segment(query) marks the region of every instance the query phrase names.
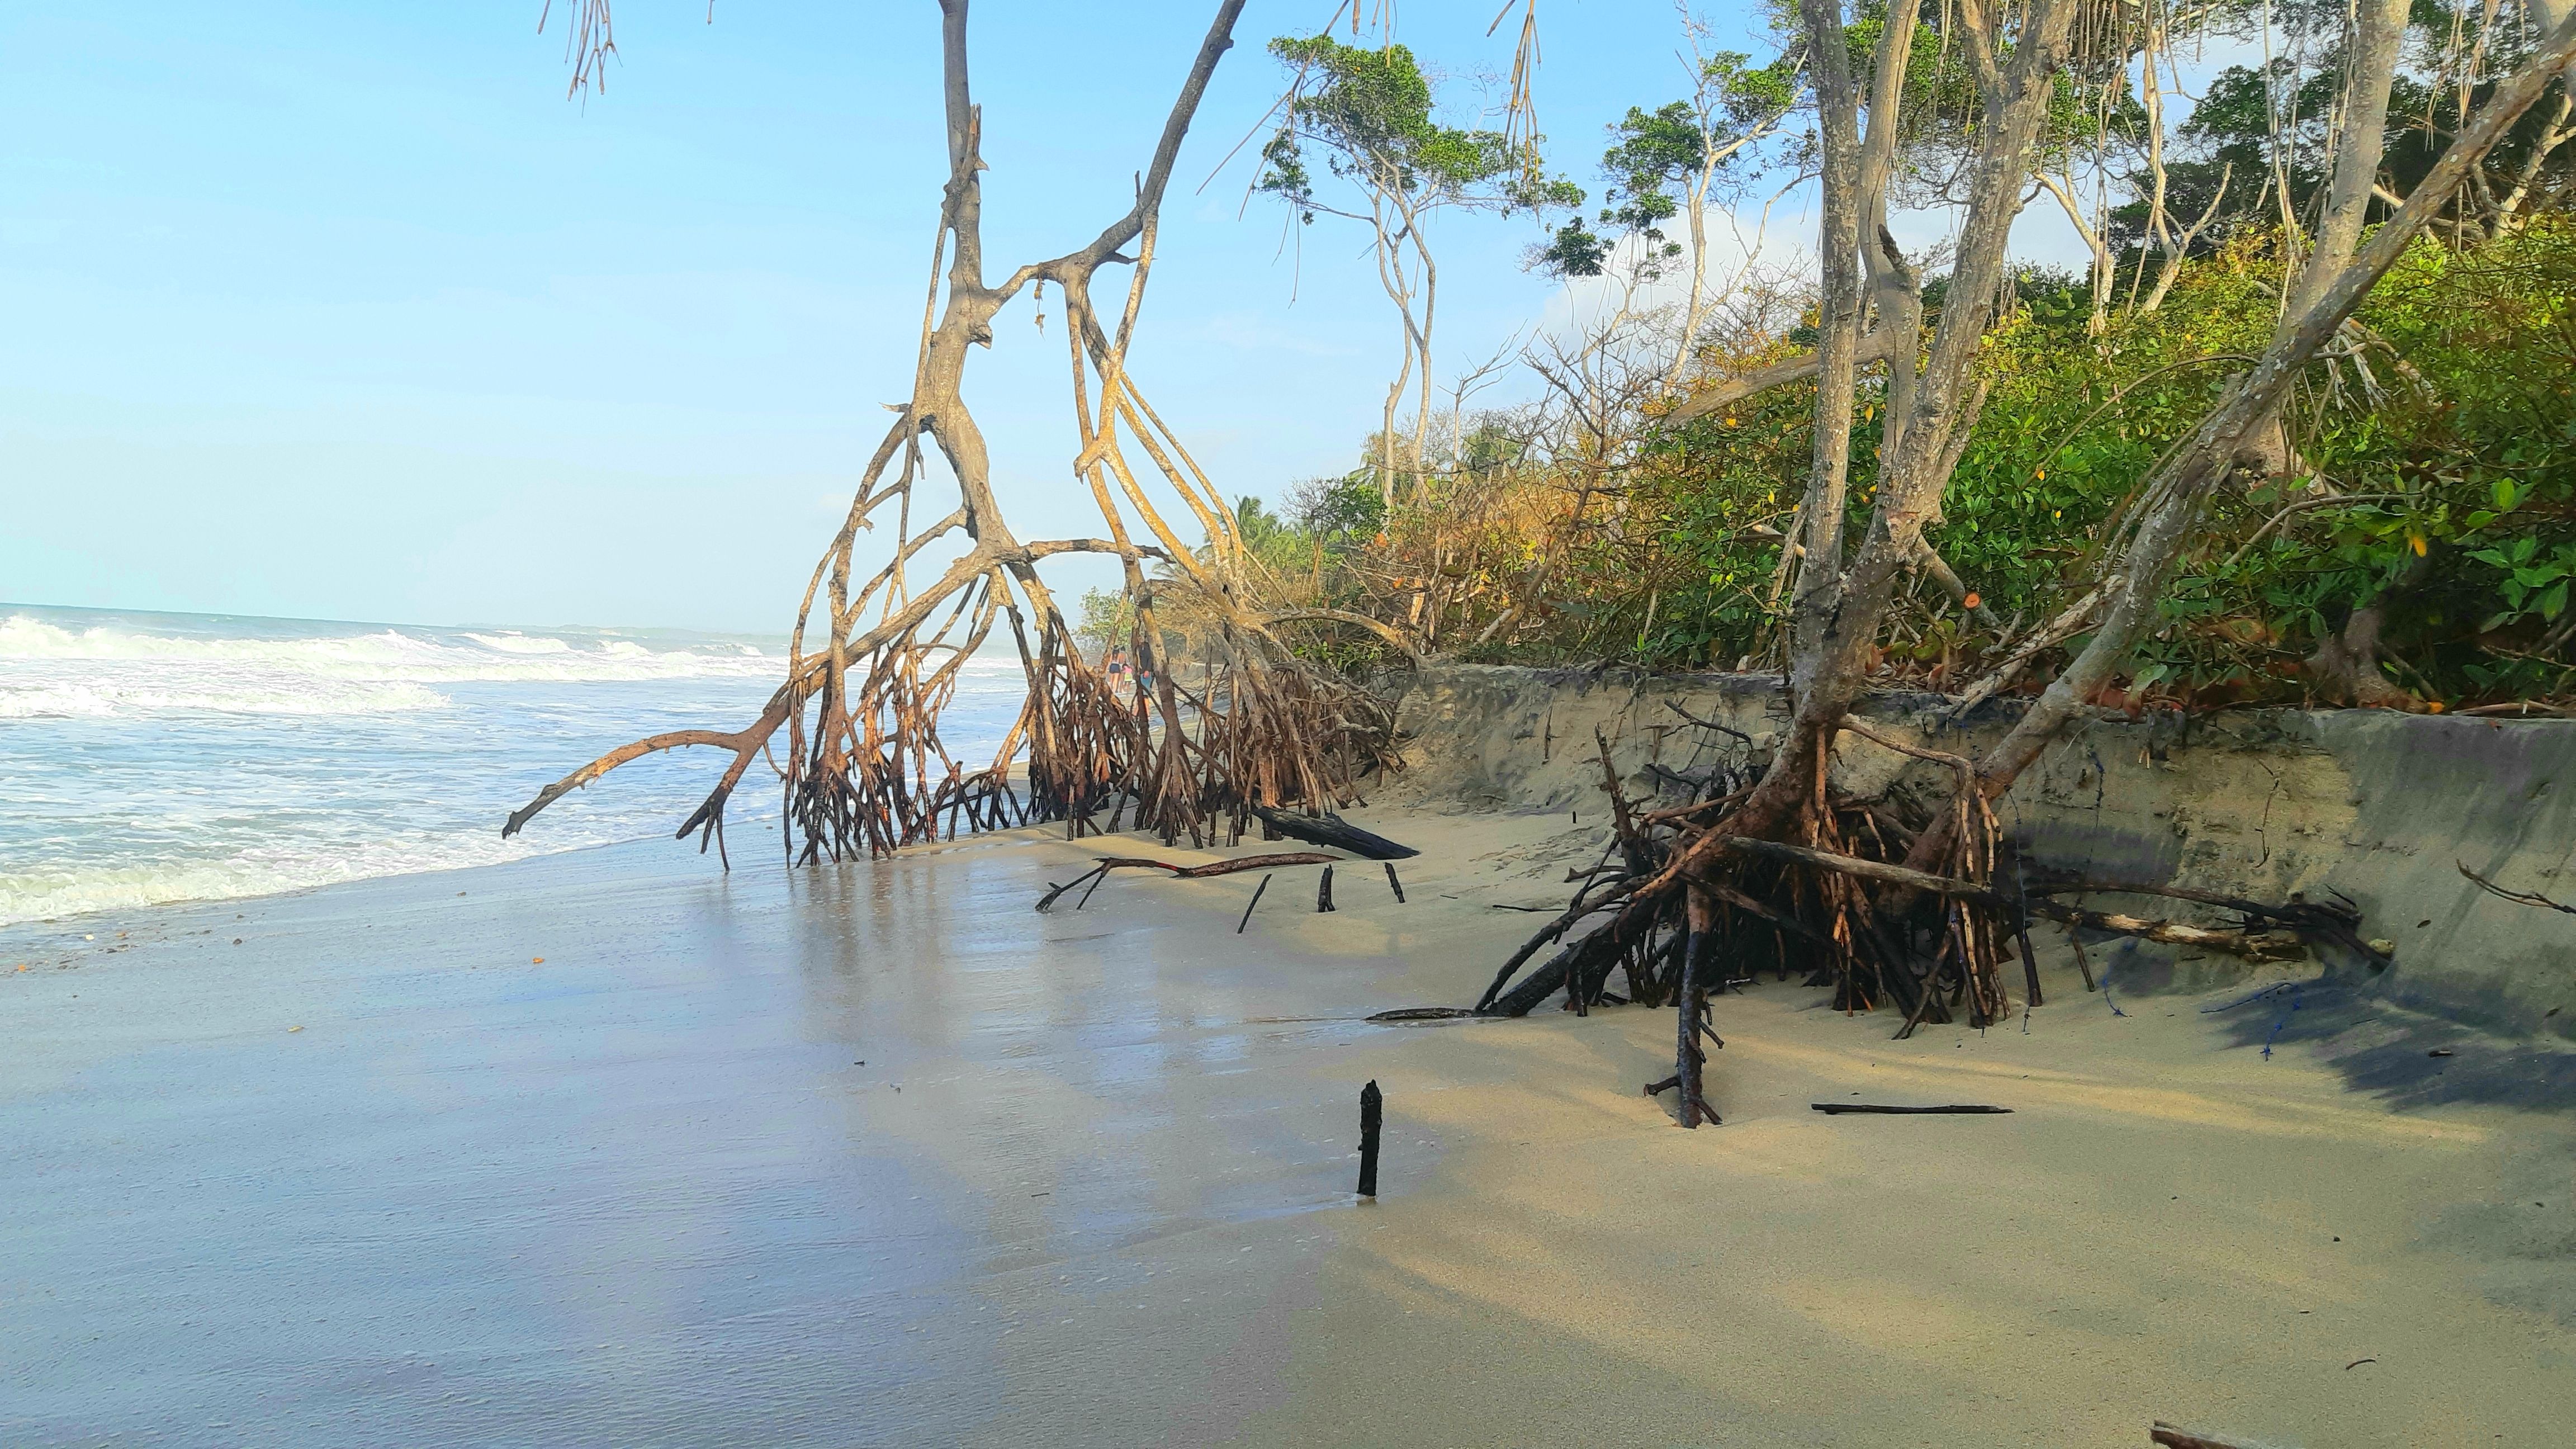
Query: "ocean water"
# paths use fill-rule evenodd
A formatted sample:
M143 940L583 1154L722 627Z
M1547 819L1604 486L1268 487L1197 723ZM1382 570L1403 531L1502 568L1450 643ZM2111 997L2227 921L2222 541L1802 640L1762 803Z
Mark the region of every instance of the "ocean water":
M611 748L658 730L736 726L752 718L784 673L785 637L584 628L436 628L222 616L113 612L0 604L0 924L181 901L245 897L368 877L447 869L671 833L727 762L721 751L689 750L641 759L553 805L514 840L500 838L502 819L546 784ZM982 764L1017 715L1023 688L1015 660L972 660L942 735L959 759ZM756 763L727 812L734 855L763 848L778 816L772 775Z

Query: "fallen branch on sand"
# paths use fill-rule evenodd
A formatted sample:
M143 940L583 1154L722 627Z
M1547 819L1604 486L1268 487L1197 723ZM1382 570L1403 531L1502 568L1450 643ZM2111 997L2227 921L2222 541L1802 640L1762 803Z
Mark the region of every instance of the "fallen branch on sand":
M1811 1104L1812 1110L1830 1115L1857 1114L1902 1115L1966 1115L2011 1114L2014 1109L1991 1105L1975 1104L1957 1104L1933 1106L1905 1106L1853 1103L1818 1103Z
M2500 886L2468 868L2465 862L2454 862L2462 875L2488 894L2522 905L2576 915L2576 908L2556 901L2537 892L2518 892Z
M1342 858L1316 851L1248 856L1190 866L1144 857L1100 857L1097 867L1059 886L1051 883L1049 891L1037 902L1036 909L1042 913L1067 892L1088 882L1094 885L1112 871L1124 868L1146 868L1164 870L1176 879L1205 879L1251 870L1267 870L1290 866L1335 863Z

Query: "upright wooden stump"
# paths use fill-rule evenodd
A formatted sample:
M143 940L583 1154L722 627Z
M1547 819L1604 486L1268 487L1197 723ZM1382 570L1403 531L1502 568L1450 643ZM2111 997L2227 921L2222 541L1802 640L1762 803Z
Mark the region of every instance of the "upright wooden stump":
M1362 1198L1374 1198L1377 1193L1377 1179L1381 1132L1383 1095L1376 1081L1372 1079L1363 1088L1361 1094L1361 1162L1357 1192Z
M1705 1115L1710 1122L1719 1121L1717 1114L1706 1106L1703 1083L1706 1054L1700 1043L1706 1020L1709 976L1718 939L1716 903L1707 893L1695 888L1689 891L1686 903L1687 938L1684 943L1677 1004L1676 1083L1679 1093L1678 1120L1681 1127L1695 1129Z

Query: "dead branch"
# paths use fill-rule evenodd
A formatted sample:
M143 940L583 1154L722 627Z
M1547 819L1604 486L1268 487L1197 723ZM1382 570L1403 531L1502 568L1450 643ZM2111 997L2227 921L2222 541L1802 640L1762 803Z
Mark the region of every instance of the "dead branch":
M1207 879L1253 870L1265 870L1312 864L1332 865L1344 857L1312 852L1297 852L1239 857L1191 866L1145 857L1100 857L1096 868L1062 885L1052 885L1034 908L1043 913L1063 894L1087 882L1095 882L1114 870L1131 868L1160 869L1176 879Z
M2503 887L2467 867L2464 862L2454 862L2462 875L2486 893L2517 904L2576 915L2576 907L2561 903L2537 892L2518 892Z

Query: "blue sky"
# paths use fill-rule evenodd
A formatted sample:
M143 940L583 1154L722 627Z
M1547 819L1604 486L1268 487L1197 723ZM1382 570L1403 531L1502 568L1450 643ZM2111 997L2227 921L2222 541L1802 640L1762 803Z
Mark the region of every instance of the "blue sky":
M928 0L719 0L618 0L620 53L604 94L567 102L561 26L535 34L539 1L130 3L9 7L0 24L0 600L424 622L586 623L781 630L911 367L941 167L935 8ZM1321 23L1330 4L1254 2L1183 154L1134 367L1228 494L1263 494L1352 465L1396 359L1393 322L1353 232L1317 227L1286 255L1276 207L1239 215L1246 162L1191 192L1270 104L1279 77L1260 42ZM1075 246L1120 210L1212 6L1151 0L1108 8L985 0L976 13L976 83L985 111L988 255L994 272ZM1545 3L1540 107L1564 169L1589 186L1604 124L1628 107L1683 94L1677 13L1650 0ZM1098 531L1072 480L1062 338L1017 306L968 379L1007 508L1024 538ZM1440 237L1446 361L1459 363L1548 312L1554 287L1517 269L1532 223L1461 218ZM1485 38L1497 0L1410 1L1399 34L1474 99L1473 71L1507 67L1510 30Z

